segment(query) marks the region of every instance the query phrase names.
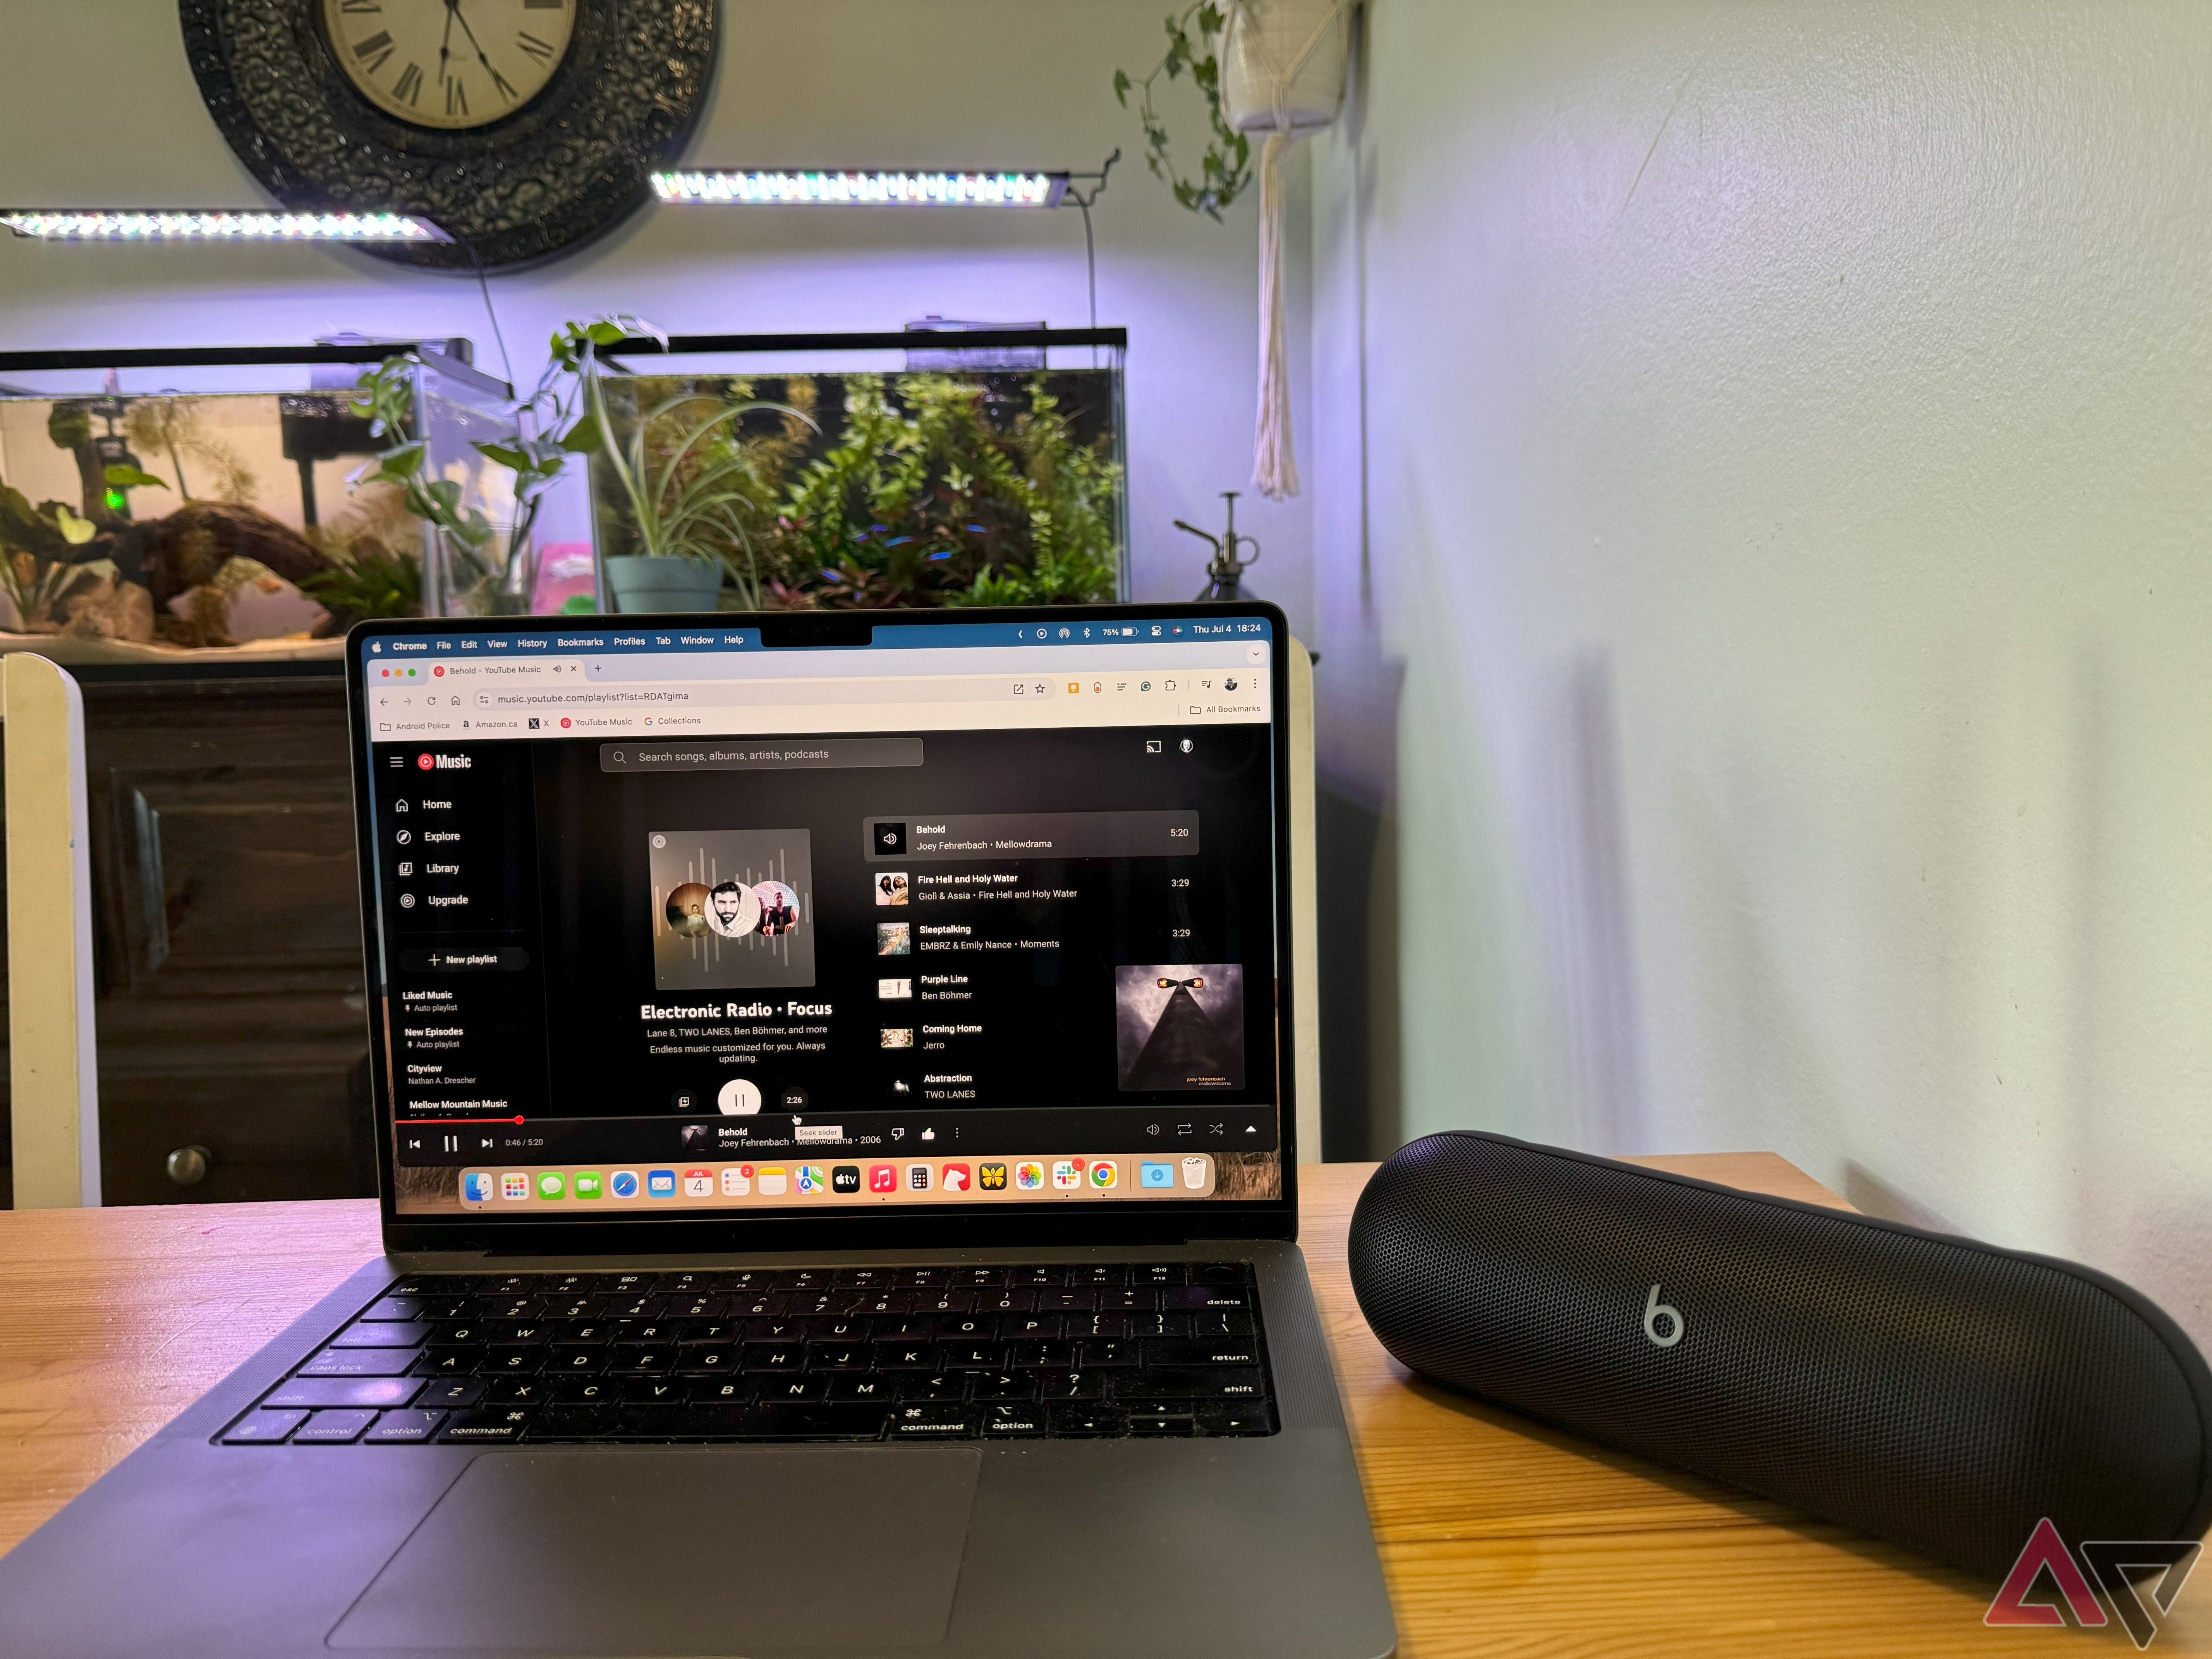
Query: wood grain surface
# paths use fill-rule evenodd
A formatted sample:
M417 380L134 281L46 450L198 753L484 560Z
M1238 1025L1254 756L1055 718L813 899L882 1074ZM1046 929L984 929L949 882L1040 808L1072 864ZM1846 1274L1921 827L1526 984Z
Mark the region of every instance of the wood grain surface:
M2133 1651L2116 1623L2100 1631L1984 1628L1990 1588L1878 1543L1417 1382L1387 1357L1365 1327L1349 1290L1343 1243L1352 1209L1371 1165L1303 1169L1304 1247L1328 1329L1401 1633L1401 1653L1416 1659L1456 1656L1917 1656ZM0 1550L10 1547L379 1249L375 1206L364 1200L0 1213ZM1751 1152L1637 1160L1709 1181L1848 1207L1778 1157ZM2212 1654L2212 1571L2184 1591L2153 1652Z

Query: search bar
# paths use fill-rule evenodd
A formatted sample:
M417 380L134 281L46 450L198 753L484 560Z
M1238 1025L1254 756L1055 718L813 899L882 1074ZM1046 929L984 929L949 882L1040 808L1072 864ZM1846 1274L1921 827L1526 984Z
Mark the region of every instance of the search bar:
M819 769L918 767L924 763L923 742L920 738L820 738L666 744L601 744L599 761L602 772L665 774L778 769Z

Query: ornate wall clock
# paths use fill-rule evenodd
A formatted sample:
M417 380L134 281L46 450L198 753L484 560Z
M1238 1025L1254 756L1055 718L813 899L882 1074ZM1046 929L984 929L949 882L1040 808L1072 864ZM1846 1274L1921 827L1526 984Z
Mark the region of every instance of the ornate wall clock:
M715 41L715 0L179 0L186 52L206 104L232 148L259 180L288 207L413 212L429 217L459 239L453 245L366 244L362 251L406 263L467 268L472 250L488 268L539 261L575 246L617 222L645 199L647 172L675 158L697 118L710 79Z

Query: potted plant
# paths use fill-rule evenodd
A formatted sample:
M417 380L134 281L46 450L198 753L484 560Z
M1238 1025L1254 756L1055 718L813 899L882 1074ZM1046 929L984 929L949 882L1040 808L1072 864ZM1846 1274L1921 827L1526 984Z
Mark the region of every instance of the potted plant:
M376 481L399 487L408 511L430 526L438 540L451 614L484 616L527 614L532 589L532 532L544 489L559 476L565 456L559 447L519 437L513 444L473 444L481 455L513 472L512 511L502 527L478 506L466 503L464 477L428 477L428 441L413 433L418 372L428 367L412 352L392 356L361 378L356 407L370 418L372 434L393 441L349 480L355 488Z
M1159 64L1139 82L1117 69L1113 89L1125 108L1132 88L1138 89L1148 168L1171 186L1180 204L1217 220L1252 179L1248 134L1265 135L1258 171L1261 186L1260 325L1262 343L1253 481L1263 495L1280 501L1300 489L1291 439L1287 343L1281 283L1285 206L1281 166L1290 143L1333 123L1345 96L1352 0L1200 0L1165 21L1170 47ZM1206 100L1211 133L1197 178L1182 177L1170 160L1170 137L1152 103L1154 84L1162 76L1176 80L1186 68Z
M625 443L617 437L597 349L633 333L666 337L631 317L570 325L554 338L549 376L567 380L576 390L570 398L551 392L556 422L566 422L562 443L570 453L590 452L627 510L623 528L639 550L603 557L607 583L618 612L713 611L726 574L733 581L740 610L759 609L763 592L750 521L759 514L766 481L738 429L746 415L770 411L810 428L812 417L791 405L737 395L716 401L682 390L634 414ZM688 419L704 400L708 407Z

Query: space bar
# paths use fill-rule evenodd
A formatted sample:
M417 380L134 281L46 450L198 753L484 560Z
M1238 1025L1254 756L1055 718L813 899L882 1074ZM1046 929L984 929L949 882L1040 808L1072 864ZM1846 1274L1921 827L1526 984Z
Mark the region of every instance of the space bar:
M863 1403L793 1403L749 1407L633 1407L622 1410L610 1428L611 1437L628 1439L667 1439L726 1438L762 1439L874 1438L880 1437L887 1416L884 1407Z

